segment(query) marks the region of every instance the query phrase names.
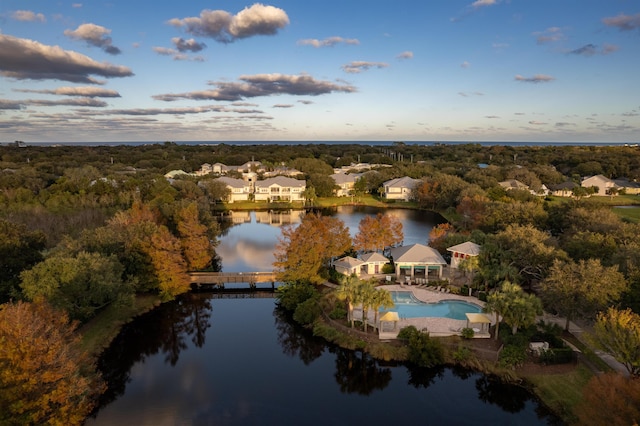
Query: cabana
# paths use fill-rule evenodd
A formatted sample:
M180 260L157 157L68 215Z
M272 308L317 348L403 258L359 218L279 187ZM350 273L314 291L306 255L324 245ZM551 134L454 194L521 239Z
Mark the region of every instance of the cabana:
M491 321L485 314L479 313L466 313L467 321L467 328L472 328L475 335L483 335L483 337L490 337L489 328ZM473 327L473 325L478 325L479 327Z
M398 322L400 319L398 313L394 311L389 311L382 315L379 320L380 326L380 332L384 331L383 330L383 323L386 322L393 322L393 330L395 330Z

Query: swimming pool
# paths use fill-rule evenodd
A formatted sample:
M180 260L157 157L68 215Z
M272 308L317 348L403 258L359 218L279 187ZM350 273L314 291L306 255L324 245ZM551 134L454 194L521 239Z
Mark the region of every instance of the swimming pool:
M466 320L466 313L478 313L482 312L482 308L477 305L463 301L457 300L446 300L436 303L426 303L419 300L409 291L390 291L395 306L389 310L396 311L401 318L438 317L460 320Z

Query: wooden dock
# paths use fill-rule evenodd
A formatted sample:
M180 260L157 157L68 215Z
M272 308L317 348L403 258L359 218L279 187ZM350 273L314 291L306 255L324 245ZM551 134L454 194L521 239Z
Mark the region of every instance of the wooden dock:
M271 283L271 289L275 289L276 273L272 271L270 272L190 272L189 275L193 287L197 289L208 288L212 289L216 288L220 289L224 289L226 283L245 283L249 285L249 289L257 289L257 283Z

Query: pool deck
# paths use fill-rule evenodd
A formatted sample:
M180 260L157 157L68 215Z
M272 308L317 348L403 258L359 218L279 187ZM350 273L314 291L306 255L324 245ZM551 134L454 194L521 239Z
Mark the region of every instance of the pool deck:
M456 335L460 335L459 330L467 326L467 321L436 317L425 317L421 318L401 318L395 326L391 323L383 323L379 333L380 340L387 340L396 339L398 332L403 328L412 325L418 329L428 331L430 336L437 336L442 337ZM416 298L426 303L436 303L445 300L459 300L478 305L483 307L485 303L474 297L464 296L441 292L419 286L411 285L399 285L386 285L377 288L389 291L412 291ZM367 319L370 324L374 324L374 314L373 310L369 310ZM490 338L489 333L482 333L476 332L474 338ZM354 318L362 318L362 312L360 307L354 310ZM495 321L494 315L487 315L493 325ZM472 324L471 327L480 329L478 324Z

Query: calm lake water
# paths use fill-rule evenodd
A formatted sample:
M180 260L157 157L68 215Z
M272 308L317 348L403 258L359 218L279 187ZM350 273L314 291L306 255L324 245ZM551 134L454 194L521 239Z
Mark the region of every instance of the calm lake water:
M559 424L528 392L519 387L506 385L488 376L465 370L447 367L427 369L377 362L361 352L348 351L327 344L297 326L278 309L272 294L264 292L239 294L189 293L174 302L165 304L127 325L100 360L100 367L109 385L109 390L96 414L86 422L91 425L351 425L357 424L376 425L424 424L433 425L524 425ZM259 218L251 211L250 220L227 230L218 249L225 271L271 270L274 243L280 234L280 228L257 220L281 223L291 217L281 215ZM410 224L405 227L405 244L426 241L432 222L419 212L401 211ZM368 212L341 209L332 214L349 217L348 225L354 223L357 231L358 216Z

